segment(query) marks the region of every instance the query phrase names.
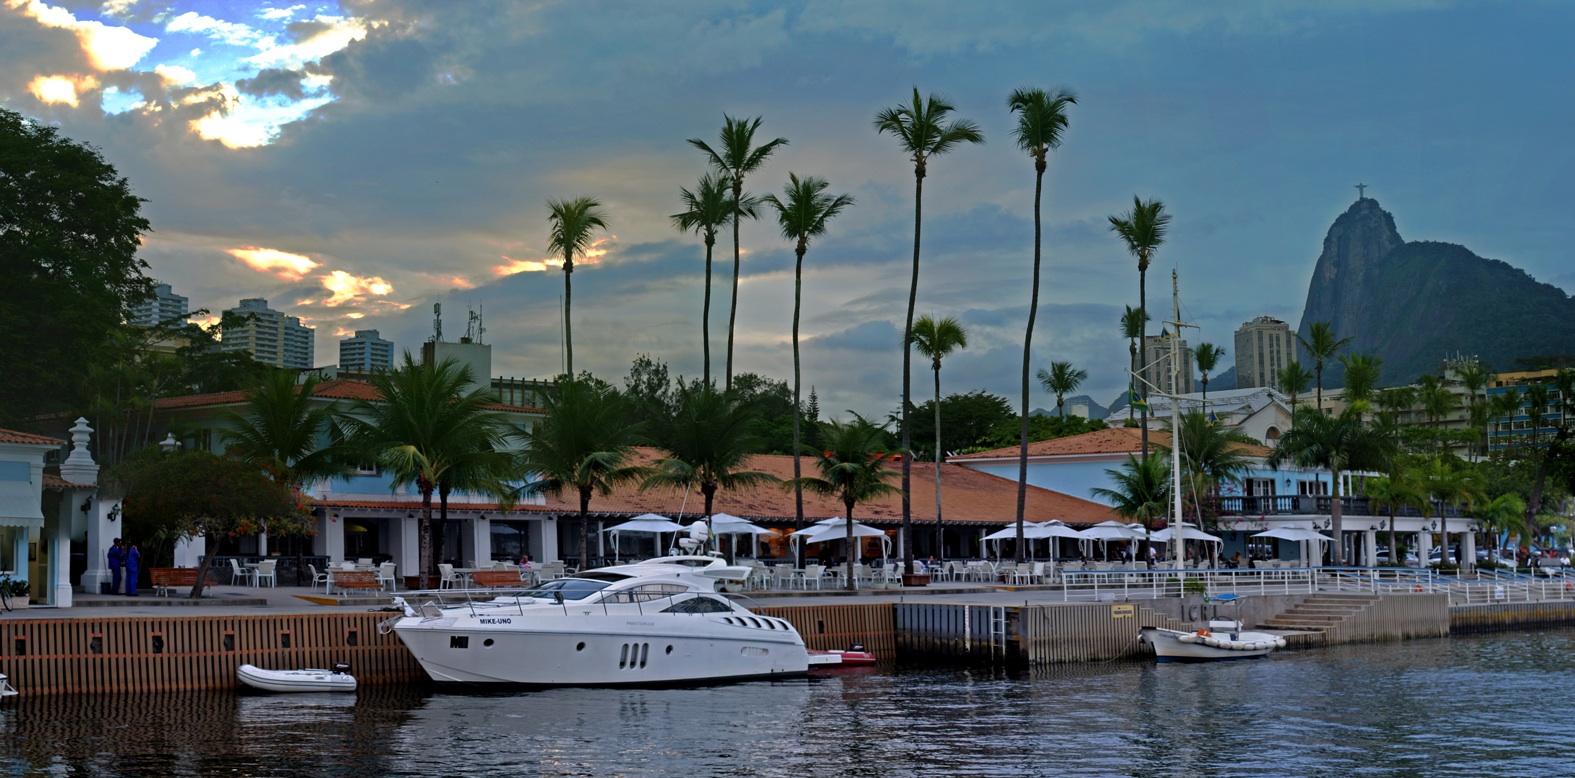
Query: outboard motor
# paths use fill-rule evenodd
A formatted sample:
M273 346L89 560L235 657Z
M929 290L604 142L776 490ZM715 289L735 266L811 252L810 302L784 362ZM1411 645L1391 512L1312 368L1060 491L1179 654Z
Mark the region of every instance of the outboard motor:
M345 662L336 662L331 665L331 671L335 674L347 674L351 668L350 664Z

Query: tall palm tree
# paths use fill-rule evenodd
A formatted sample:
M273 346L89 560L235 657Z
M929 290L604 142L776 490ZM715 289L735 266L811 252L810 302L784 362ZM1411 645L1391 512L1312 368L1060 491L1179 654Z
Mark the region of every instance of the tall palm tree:
M1064 398L1066 394L1075 391L1088 376L1087 370L1077 368L1069 361L1053 361L1050 370L1040 369L1037 373L1037 377L1043 389L1055 395L1059 417L1065 419Z
M284 490L298 493L310 484L348 472L345 447L331 444L330 437L336 410L332 405L321 405L313 398L318 379L309 375L298 385L294 371L272 370L248 393L245 414L228 411L220 413L224 423L221 436L227 455L255 465ZM297 552L297 585L304 570L301 560L302 547L299 536L294 544Z
M746 196L743 189L745 177L759 168L774 151L790 142L780 137L758 146L754 146L754 135L762 123L762 118L738 119L724 115L724 124L720 132L718 146L714 148L699 139L688 139L689 143L706 154L711 165L723 178L731 183L732 200L736 208L731 212L733 231L733 271L724 386L728 390L732 389L734 343L740 271L740 222L743 217L756 218L757 212L749 206L754 200Z
M1341 354L1338 358L1345 369L1345 386L1342 393L1342 398L1348 405L1363 401L1372 402L1377 392L1377 384L1381 376L1382 358L1376 355L1365 353Z
M1446 377L1433 375L1422 375L1417 382L1416 398L1431 426L1436 429L1442 426L1444 420L1450 413L1459 408L1461 401L1460 396L1452 391ZM1443 438L1434 438L1435 451L1441 451L1446 447Z
M588 510L593 495L610 495L614 486L640 482L650 474L648 468L632 464L635 442L642 431L638 425L629 425L627 402L615 389L605 383L571 379L558 384L557 391L544 397L546 416L526 437L528 445L518 463L530 479L520 491L525 495L574 493L577 497L580 538L580 568L588 568L590 540Z
M703 378L705 382L711 382L709 326L709 313L711 298L712 255L718 228L738 212L738 206L729 193L728 182L710 173L701 176L695 190L680 188L686 210L671 217L675 227L682 232L694 232L702 236L705 247L705 279L702 320L703 362ZM749 204L749 216L754 217L753 205Z
M1376 403L1380 411L1380 417L1386 424L1399 424L1399 413L1410 409L1416 404L1416 393L1413 387L1407 386L1386 388L1378 392L1376 398Z
M704 501L704 514L710 519L717 490L748 488L777 481L773 475L745 468L748 460L762 450L763 442L760 436L761 417L756 405L742 401L735 393L724 392L709 382L697 382L679 387L676 398L678 410L673 416L658 420L653 440L667 455L656 462L654 472L645 479L641 487L672 486L685 489L697 488Z
M1298 396L1308 388L1312 380L1312 374L1303 367L1299 361L1294 360L1287 363L1277 374L1276 378L1280 391L1288 395L1293 412L1297 404Z
M1008 97L1008 109L1018 117L1012 134L1018 147L1033 159L1035 174L1034 213L1034 254L1030 293L1030 303L1025 331L1021 376L1021 406L1019 424L1019 473L1016 512L1018 561L1023 561L1025 545L1023 535L1026 509L1027 451L1029 434L1031 342L1037 315L1042 259L1042 224L1041 207L1044 175L1047 169L1048 153L1060 146L1069 123L1069 108L1078 101L1071 90L1048 91L1037 88L1019 88Z
M1491 546L1496 553L1499 549L1499 538L1509 534L1516 534L1523 538L1527 537L1529 533L1525 520L1525 501L1517 494L1512 492L1499 495L1477 510L1477 517L1485 529L1489 530L1493 541ZM1502 558L1502 554L1494 553L1494 560Z
M1157 200L1144 201L1135 196L1133 207L1126 215L1108 217L1111 228L1122 240L1131 254L1137 257L1140 277L1140 319L1143 325L1140 331L1139 353L1146 351L1146 324L1149 317L1146 311L1146 272L1150 265L1154 253L1163 242L1171 216L1165 213L1163 204ZM1148 382L1140 379L1142 448L1142 457L1147 458L1149 448L1147 414ZM1142 375L1146 376L1147 370L1141 370Z
M1440 529L1443 547L1440 557L1441 564L1448 561L1448 508L1468 507L1480 499L1482 482L1474 469L1452 454L1440 454L1424 460L1418 472L1418 481L1422 491L1439 503L1439 513ZM1456 563L1464 567L1469 564L1463 553L1457 556Z
M592 245L592 234L595 229L608 229L600 202L592 198L581 197L573 200L548 200L550 230L548 246L549 251L562 254L564 258L565 303L563 323L565 338L566 374L574 376L572 341L572 278L574 253L584 254Z
M1136 376L1139 369L1137 340L1142 337L1146 323L1149 318L1140 310L1126 305L1121 320L1121 335L1129 340L1129 385L1127 395L1129 405L1136 394Z
M379 401L357 400L339 417L353 447L375 458L392 478L392 487L414 486L421 497L422 515L418 525L419 575L427 576L436 572L432 527L432 497L440 485L455 467L466 468L469 459L506 457L502 452L512 432L504 416L489 408L497 401L487 389L466 390L473 380L470 368L448 359L435 366L418 364L407 351L400 368L376 374L371 381L382 397ZM485 491L505 497L505 485L492 482Z
M927 315L919 318L913 328L913 344L919 353L931 359L934 378L935 400L935 481L936 525L935 546L937 555L944 557L944 547L942 529L941 466L946 456L941 443L941 427L940 408L941 404L940 371L943 358L958 349L966 348L968 344L966 331L955 317L947 317L939 320Z
M1224 349L1214 344L1205 342L1198 345L1194 350L1194 359L1201 376L1202 391L1205 408L1207 408L1207 398L1208 374L1215 370L1220 360L1225 354Z
M1397 466L1389 476L1368 480L1364 485L1364 491L1373 509L1384 509L1387 513L1388 543L1391 564L1403 564L1396 541L1395 517L1398 510L1405 507L1421 507L1424 498L1410 468Z
M1336 337L1329 322L1313 322L1309 329L1309 336L1305 338L1298 333L1296 337L1301 346L1314 361L1314 371L1316 382L1316 404L1321 409L1322 372L1325 360L1335 357L1338 351L1353 340L1349 337L1341 339Z
M913 572L913 554L911 520L911 461L912 444L909 417L912 404L911 385L911 363L914 319L920 259L923 184L930 158L946 153L963 143L983 143L983 136L974 122L962 119L947 121L955 107L934 93L923 99L915 86L911 103L881 110L873 121L878 133L890 133L896 137L902 150L914 163L915 187L915 212L912 268L903 340L903 383L901 425L902 469L902 542L905 572Z
M824 235L829 221L855 202L846 194L833 196L826 193L827 181L810 175L802 179L790 173L790 182L784 189L783 199L771 194L762 200L776 211L782 236L795 244L795 274L792 334L794 369L793 444L794 483L801 479L801 432L802 388L799 337L801 306L803 260L812 238ZM802 489L795 487L795 530L803 528L803 504Z
M845 507L847 560L846 565L846 589L853 590L857 587L853 567L855 561L853 523L856 503L899 492L888 481L894 474L883 465L888 453L882 443L886 433L885 428L855 413L849 422L830 421L823 426L820 439L822 451L817 453L815 464L821 477L798 476L786 484L800 494L805 490L824 497L840 500Z
M1105 471L1113 484L1113 488L1096 487L1089 490L1093 496L1109 502L1118 515L1140 522L1147 534L1153 531L1156 520L1167 516L1169 512L1170 467L1163 458L1141 459L1128 454L1127 461L1117 469ZM1140 553L1146 558L1150 541L1145 539Z
M1268 459L1269 466L1277 469L1286 463L1305 468L1322 468L1330 471L1332 483L1331 520L1336 562L1342 565L1346 562L1342 538L1341 474L1354 470L1387 471L1395 455L1396 444L1393 438L1382 430L1365 426L1351 407L1336 415L1326 415L1317 407L1302 407L1295 410L1292 429L1282 435L1276 449Z

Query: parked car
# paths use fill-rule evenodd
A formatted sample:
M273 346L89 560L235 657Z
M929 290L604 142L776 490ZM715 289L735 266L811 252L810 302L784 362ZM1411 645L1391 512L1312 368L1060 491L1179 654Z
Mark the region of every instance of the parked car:
M1438 565L1443 557L1441 550L1436 548L1430 551L1429 556L1429 565ZM1456 560L1454 550L1450 549L1448 555L1448 564L1456 564Z

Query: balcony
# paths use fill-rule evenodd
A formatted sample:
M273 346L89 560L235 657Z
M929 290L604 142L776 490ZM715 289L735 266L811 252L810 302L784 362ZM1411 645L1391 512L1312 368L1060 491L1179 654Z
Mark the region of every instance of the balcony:
M1332 507L1332 498L1327 496L1286 496L1232 497L1220 497L1220 514L1224 516L1252 516L1329 515ZM1386 505L1375 511L1368 497L1345 497L1341 499L1343 516L1390 516ZM1398 517L1423 517L1424 513L1413 507L1398 507L1393 514ZM1456 508L1444 506L1442 514L1450 518L1460 518L1463 514ZM1439 515L1441 506L1435 505L1427 516L1434 517Z

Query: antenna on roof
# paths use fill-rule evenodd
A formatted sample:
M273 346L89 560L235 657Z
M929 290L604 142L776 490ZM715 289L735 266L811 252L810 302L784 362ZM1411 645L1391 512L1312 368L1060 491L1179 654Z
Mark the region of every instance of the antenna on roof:
M441 309L441 303L434 303L434 331L433 342L443 342L442 330Z

